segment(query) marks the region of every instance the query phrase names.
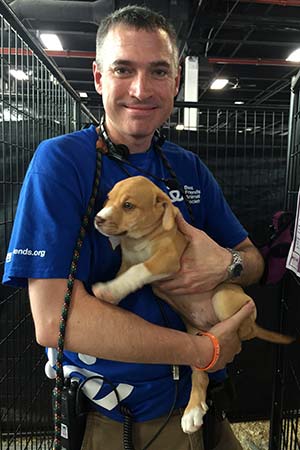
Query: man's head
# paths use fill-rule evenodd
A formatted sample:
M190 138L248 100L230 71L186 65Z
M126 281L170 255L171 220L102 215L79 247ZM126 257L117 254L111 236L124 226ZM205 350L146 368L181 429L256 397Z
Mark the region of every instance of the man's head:
M102 50L103 44L107 35L112 28L119 25L123 25L127 27L134 28L138 30L142 29L148 31L164 30L169 38L173 48L174 67L178 69L179 60L178 62L179 53L177 43L176 33L174 28L171 23L166 20L163 16L145 7L132 5L121 8L104 18L99 27L97 32L96 43L96 62L100 70L102 61Z
M161 126L170 115L173 108L174 98L178 91L180 75L180 69L177 62L178 54L174 30L163 17L147 8L134 6L128 6L117 11L105 19L100 26L97 36L97 62L94 62L93 68L96 91L102 96L105 113L105 124L108 134L115 144L124 144L128 146L131 152L143 152L148 149L155 129Z

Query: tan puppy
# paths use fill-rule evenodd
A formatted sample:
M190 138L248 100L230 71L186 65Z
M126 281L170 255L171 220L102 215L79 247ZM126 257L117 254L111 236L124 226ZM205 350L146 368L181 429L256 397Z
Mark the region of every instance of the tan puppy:
M108 199L104 208L95 216L95 226L102 234L113 238L115 244L120 243L122 251L122 264L116 278L106 283L97 283L92 287L95 296L111 303L116 304L127 295L148 283L164 278L180 269L180 258L187 245L187 241L184 235L178 230L175 219L178 209L173 206L169 197L148 179L141 176L136 176L121 181L115 185L108 195ZM209 293L184 296L168 297L154 288L154 292L169 303L182 317L190 333L195 333L201 330L207 330L217 323L231 316L236 312L250 299L239 285L229 283L223 283ZM208 383L208 375L204 372L193 370L191 396L181 421L183 431L187 433L195 432L202 425L204 416L208 408L206 404L206 391ZM262 329L255 323L256 312L241 325L239 332L239 336L241 340L251 339L257 337L274 342L286 344L292 342L292 338ZM203 322L203 310L206 318Z

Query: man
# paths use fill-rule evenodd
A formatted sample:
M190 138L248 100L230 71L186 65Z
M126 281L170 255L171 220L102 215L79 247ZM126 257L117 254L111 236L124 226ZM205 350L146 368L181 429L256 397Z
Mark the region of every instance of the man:
M183 257L181 271L159 284L160 288L175 293L205 293L235 275L233 281L245 285L256 281L262 273L263 262L224 199L220 189L210 173L198 157L168 142L160 148L161 141L154 136L155 131L170 115L179 86L180 70L174 30L161 16L145 8L129 6L114 13L103 21L97 33L97 56L93 69L96 90L102 97L106 115L100 128L94 127L43 142L36 152L25 179L11 240L4 282L16 285L28 285L37 341L43 346L56 347L60 317L74 246L85 209L91 194L96 155L96 142L100 139L111 153L110 157L103 155L99 194L95 213L99 210L111 188L120 179L134 175L146 175L167 193L170 189L165 180L171 178L180 192L176 204L187 221L191 221L189 211L193 214L196 227L191 226L182 218L177 219L181 230L188 236L190 243ZM187 436L180 429L180 409L186 405L190 389L190 366L206 367L212 359L213 345L209 337L187 335L180 319L170 307L156 299L149 285L127 297L116 307L102 302L91 294L91 285L97 281L105 281L114 277L120 265L120 251L112 249L108 239L90 228L81 250L66 331L64 370L66 374L85 379L96 374L106 377L107 383L97 379L86 382L85 391L91 406L82 450L121 450L123 415L110 384L116 385L122 405L129 409L133 420L133 442L136 449L145 448L171 412L171 418L149 448L168 450L203 450L202 431ZM241 348L236 332L242 320L252 312L254 306L251 301L233 317L211 328L220 345L220 356L213 367L215 380L223 379L225 366ZM241 448L225 422L214 449L233 450ZM202 192L199 202L190 206L181 194L183 185L191 185ZM177 396L170 365L180 365ZM115 155L117 145L127 145L129 152L128 156ZM22 248L32 249L30 256L13 251ZM234 255L227 247L234 248L241 253Z

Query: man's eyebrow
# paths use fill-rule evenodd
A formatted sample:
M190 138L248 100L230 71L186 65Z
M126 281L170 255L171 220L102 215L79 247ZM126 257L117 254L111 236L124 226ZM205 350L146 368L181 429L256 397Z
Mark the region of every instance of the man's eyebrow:
M113 66L120 65L132 65L133 63L132 61L123 59L118 59L114 61L113 61L111 65Z
M169 62L165 60L158 60L160 61L155 61L150 63L150 66L153 67L161 67L170 68L171 66Z
M168 61L164 60L160 60L156 61L150 62L149 66L154 68L159 67L171 68L171 64ZM122 65L126 66L130 66L135 64L134 61L123 59L118 59L114 61L113 61L111 65L112 66Z

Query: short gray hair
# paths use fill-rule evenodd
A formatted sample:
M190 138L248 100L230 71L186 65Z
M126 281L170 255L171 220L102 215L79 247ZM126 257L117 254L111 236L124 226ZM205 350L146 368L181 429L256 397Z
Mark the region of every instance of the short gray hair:
M158 13L144 6L129 5L115 11L103 19L97 31L96 44L96 62L98 67L101 68L101 56L103 44L110 30L117 25L124 25L138 30L140 29L150 31L162 30L166 32L170 39L173 49L174 65L176 69L178 66L178 54L179 54L175 29L171 23L167 21L165 17Z

